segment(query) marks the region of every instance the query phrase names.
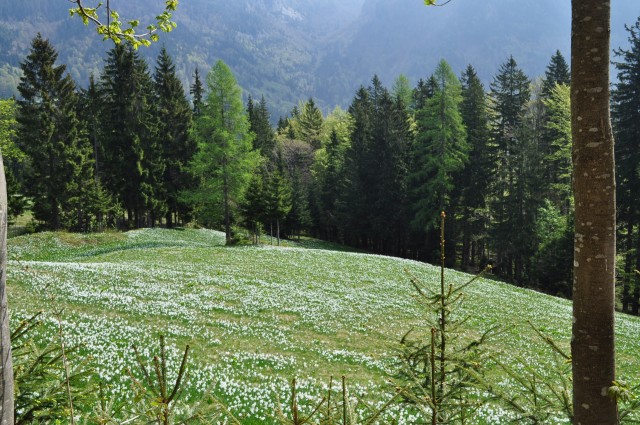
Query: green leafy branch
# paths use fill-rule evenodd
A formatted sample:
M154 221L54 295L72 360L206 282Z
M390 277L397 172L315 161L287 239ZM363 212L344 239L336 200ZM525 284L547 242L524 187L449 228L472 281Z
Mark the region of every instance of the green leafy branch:
M71 16L79 16L85 25L92 23L96 26L97 33L103 36L103 40L109 39L118 44L124 41L129 42L136 49L141 46L148 46L153 42L157 42L159 38L158 32L170 32L176 27L176 23L172 19L172 15L178 7L178 0L164 0L165 6L163 13L155 17L155 22L147 26L143 32L137 32L140 25L140 20L130 20L125 23L123 23L118 12L110 7L110 0L106 0L106 4L99 2L96 7L87 7L83 0L67 0L75 5L77 5L69 10Z

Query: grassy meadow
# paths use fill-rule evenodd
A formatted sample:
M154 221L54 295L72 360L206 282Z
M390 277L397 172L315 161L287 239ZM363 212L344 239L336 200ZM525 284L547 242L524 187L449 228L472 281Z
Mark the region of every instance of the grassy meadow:
M97 371L113 397L127 397L129 381L124 368L134 365L133 343L149 358L158 351L158 334L166 335L169 353L178 365L186 343L193 351L185 397L195 398L208 390L226 402L230 410L246 424L269 423L278 399L286 404L291 378L297 377L301 404L319 400L331 377L347 376L350 394L380 405L394 392L389 380L394 374L400 338L414 326L419 333L425 317L409 278L415 276L426 286L439 287L439 269L433 266L401 259L335 250L334 246L307 239L277 247L265 245L225 247L223 233L209 230L142 229L125 233L77 234L48 232L9 239L8 294L13 323L43 309L46 323L39 338L48 339L57 329L54 312L60 309L68 344L83 344L83 353L93 356ZM491 327L498 327L487 346L501 361L514 366L525 363L541 371L550 370L554 361L546 344L530 329L529 322L557 340L568 351L571 322L570 302L487 279L480 279L466 289L462 315L469 315L468 333L478 335ZM638 383L640 375L640 318L619 315L617 322L620 377ZM483 407L472 423L483 424L507 423L508 415L498 406ZM398 405L389 409L386 424L392 416L402 423L416 422L410 411ZM461 284L471 276L447 270L447 282ZM497 384L507 388L514 383L493 370Z

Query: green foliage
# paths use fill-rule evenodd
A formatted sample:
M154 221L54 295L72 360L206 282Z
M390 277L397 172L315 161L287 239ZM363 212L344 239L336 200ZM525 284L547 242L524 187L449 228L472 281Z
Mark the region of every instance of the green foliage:
M313 99L309 98L300 108L300 112L293 124L296 137L310 144L315 149L319 149L321 146L321 138L323 123L323 117L322 113L315 103Z
M395 80L392 87L391 92L394 97L398 99L402 100L403 104L408 108L412 105L412 89L409 82L408 78L404 74L400 74Z
M561 420L569 422L573 419L571 367L571 357L550 337L531 325L536 334L546 345L546 349L543 355L551 357L553 361L547 370L542 371L535 368L525 358L517 357L517 363L509 365L498 360L498 365L512 383L508 389L504 390L494 385L489 387L488 391L502 401L514 415L511 423L540 425Z
M199 220L206 225L224 224L227 236L227 242L231 242L231 232L232 210L241 199L254 169L258 163L259 154L252 150L253 135L249 130L249 123L241 98L241 90L228 66L219 60L207 75L207 81L209 92L201 115L196 117L192 134L197 144L197 150L189 166L189 172L198 180L198 187L185 192L187 199L194 204Z
M123 41L127 42L136 49L140 46L149 46L153 42L157 42L159 39L157 31L170 32L176 27L176 23L172 21L172 14L177 8L178 4L178 0L164 0L165 7L162 13L156 16L156 21L146 27L146 32L141 33L136 31L141 21L134 19L123 23L117 10L111 8L108 1L105 8L102 7L104 3L100 3L95 7L86 7L82 0L71 0L77 7L69 9L70 16L78 15L86 26L90 23L95 24L97 33L103 36L103 40L109 39L118 44Z
M250 124L250 129L254 134L253 145L253 149L258 151L266 158L270 158L274 155L274 151L276 142L275 134L270 123L270 117L265 98L263 96L258 104L254 105L252 98L249 97L247 108L248 117Z
M482 84L473 66L468 66L462 76L462 101L460 105L460 111L463 123L466 127L467 143L469 147L469 160L458 174L456 179L458 183L457 187L460 194L457 207L460 214L462 249L460 263L461 267L475 266L486 254L486 232L489 227L490 221L487 200L491 178L492 168L489 132L489 120L486 95Z
M558 49L554 55L553 55L549 64L545 72L545 77L543 83L543 92L545 96L549 96L556 85L562 85L569 86L571 80L570 69L564 57Z
M17 147L16 140L17 135L16 104L14 99L0 99L0 150L2 156L7 184L8 206L8 217L11 224L16 217L23 213L27 205L20 182L20 171L28 157Z
M572 171L571 150L572 146L570 100L570 91L569 86L562 84L557 84L551 88L548 97L542 100L546 109L547 120L545 126L550 141L550 148L545 160L549 165L551 172L549 176L549 192L553 197L554 202L560 207L565 214L570 212L573 208L572 183Z
M92 195L97 189L94 183L93 168L91 157L92 150L88 140L82 130L82 125L76 113L78 101L74 83L68 75L64 77L65 65L55 65L57 53L50 43L39 35L33 40L30 54L21 65L24 74L19 87L22 99L17 101L17 145L29 158L25 178L25 191L33 200L32 210L36 219L45 222L48 228L57 229L64 227L82 227L81 223L89 221L91 217Z
M573 237L573 220L571 216L564 215L551 201L546 200L537 213L537 220L535 226L535 231L538 247L534 259L534 273L538 287L544 291L556 295L562 295L569 298L572 291L572 267Z
M48 423L58 420L67 421L70 415L70 407L89 409L96 401L94 389L94 372L90 363L91 359L82 359L78 353L80 347L64 347L58 335L49 336L50 342L43 344L35 339L42 330L41 312L19 323L11 335L15 388L15 424ZM68 375L65 371L64 361L70 363Z
M157 184L162 186L161 196L166 204L166 227L172 227L179 219L187 223L191 216L191 207L180 200L179 194L193 184L192 180L186 170L187 165L195 153L195 144L189 136L192 113L181 82L176 74L175 65L164 47L158 58L154 76L155 94L155 107L158 125L157 132L158 141L155 147L160 151L161 160L164 164L164 171Z
M640 19L632 26L627 26L630 48L615 50L616 61L615 66L618 72L618 81L612 92L612 118L616 141L615 159L616 163L616 196L619 225L619 239L625 244L618 247L618 252L624 255L624 273L622 277L622 309L637 315L640 311L640 279L631 272L635 269L640 269L640 238L638 238L638 225L640 225L640 162L638 141L640 136L640 125L637 119L637 112L640 105L640 97L638 93L640 80Z
M155 108L154 83L149 72L147 63L130 46L118 45L109 51L103 72L100 79L100 103L101 143L104 156L101 166L101 176L103 184L116 201L121 203L127 214L126 218L128 226L135 227L152 224L166 213L167 209L162 182L166 165L163 158L158 135L158 118Z
M532 248L532 240L525 231L531 231L534 211L528 203L532 200L532 184L531 177L536 177L535 161L528 157L537 154L535 147L536 129L525 126L525 116L530 111L528 123L538 123L534 115L539 112L536 104L530 103L531 95L530 81L511 56L500 68L491 85L490 97L492 102L492 160L494 168L490 194L490 206L494 220L491 232L491 244L500 268L500 273L508 279L519 281L524 278ZM525 215L524 211L532 212Z
M371 407L359 399L355 399L349 394L345 377L342 375L342 385L339 393L333 388L333 377L331 377L326 394L319 403L310 406L311 412L306 415L302 413L299 403L296 384L296 378L292 380L289 411L285 412L279 400L276 412L276 418L280 425L301 425L315 423L323 425L373 425L379 423L380 418L385 412L396 400L400 394L399 391L388 399L381 407Z
M463 123L460 108L462 100L460 83L449 65L443 59L435 70L434 77L437 82L437 87L432 97L427 100L424 107L416 114L418 128L412 151L412 164L411 185L413 189L412 197L414 201L412 208L414 212L412 223L415 228L429 230L436 228L437 224L433 217L437 217L438 211L453 208L451 198L456 173L462 170L468 159L469 146L466 140L466 130Z
M464 290L476 280L478 276L461 285L445 284L445 212L441 213L440 244L440 290L434 290L426 286L414 277L411 282L417 292L424 311L423 324L420 328L418 336L412 338L413 329L406 333L401 340L402 347L400 355L400 375L406 385L402 392L408 402L416 405L426 421L435 424L464 423L469 420L485 401L474 393L485 384L483 365L487 358L484 345L490 330L485 331L477 338L469 337L465 325L469 318L460 315L464 299Z

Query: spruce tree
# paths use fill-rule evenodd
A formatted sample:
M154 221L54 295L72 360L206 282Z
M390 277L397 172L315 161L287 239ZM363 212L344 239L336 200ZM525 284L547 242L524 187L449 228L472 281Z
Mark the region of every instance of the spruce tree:
M191 119L192 113L183 88L182 84L176 74L174 65L165 48L162 49L158 58L154 78L158 129L157 133L162 159L165 165L162 182L164 186L164 195L167 205L166 224L170 229L179 217L183 219L190 217L190 208L179 199L179 194L189 186L190 178L185 168L195 152L195 147L188 133L191 125Z
M323 120L323 116L321 111L316 105L313 99L309 98L308 102L305 102L300 111L299 116L296 117L298 125L297 130L297 136L302 140L310 144L315 149L319 149L321 146L321 136Z
M462 101L460 105L460 111L463 123L466 129L466 142L469 148L469 160L458 174L457 178L461 187L461 202L462 244L461 267L476 265L478 261L485 256L486 234L489 223L489 216L487 208L488 184L491 178L492 166L490 154L490 140L488 107L484 88L474 68L470 64L462 75Z
M260 224L266 221L267 211L267 199L265 193L264 183L267 179L266 169L263 166L261 172L257 172L253 174L247 188L244 196L240 204L240 209L246 226L251 230L254 244L259 244Z
M100 81L103 108L101 116L104 149L104 184L107 189L122 206L127 213L127 221L130 226L139 227L152 224L166 212L161 191L164 166L157 136L157 116L153 108L153 100L154 87L146 62L129 46L117 45L108 52L106 63Z
M194 81L190 88L190 93L192 97L193 109L193 116L199 116L202 111L204 94L205 92L203 84L201 80L198 68L196 67L194 74Z
M515 196L523 193L518 186L518 172L521 164L523 151L522 130L524 113L530 99L530 81L511 56L500 68L491 85L492 115L492 155L495 169L492 180L491 197L491 212L494 219L494 225L491 234L492 243L501 274L511 279L517 276L522 270L522 263L524 259L521 254L519 242L514 236L520 231L518 214L523 212L522 196Z
M266 199L266 217L269 222L271 235L273 236L273 227L275 224L275 229L278 247L280 245L281 235L281 224L292 209L292 195L290 182L286 175L284 170L279 167L271 172L264 188L264 192Z
M629 45L628 49L619 48L614 51L616 57L615 66L618 72L618 81L612 93L612 116L616 139L616 168L617 206L621 229L625 229L621 234L624 245L623 250L625 258L622 293L622 309L637 315L640 310L640 280L633 270L640 269L640 239L637 235L640 222L640 124L638 118L640 102L640 19L632 26L627 26Z
M270 123L270 116L265 98L262 95L260 102L256 105L250 96L247 105L247 111L250 124L250 129L255 135L253 142L253 149L258 151L266 158L270 158L274 155L275 143L276 143L275 134Z
M339 202L339 210L340 220L347 232L345 234L346 242L350 245L363 248L369 248L368 243L370 232L370 207L372 203L373 194L376 190L370 183L377 166L373 159L371 142L373 135L374 110L370 92L364 87L360 87L357 92L349 108L349 113L353 117L354 123L351 135L351 143L346 153L345 164L345 180L347 184Z
M25 183L27 194L33 198L32 210L36 219L44 222L47 227L53 229L82 227L89 220L87 211L90 195L95 188L91 158L91 148L83 132L76 113L78 98L75 91L75 85L69 75L64 76L65 65L55 65L58 54L50 43L39 34L32 42L30 53L21 65L23 75L18 89L23 99L17 101L18 107L17 121L19 125L17 133L18 146L30 158Z
M547 97L550 95L553 88L556 84L570 85L571 77L569 66L564 57L558 49L555 54L551 58L550 62L547 67L545 73L545 77L543 81L543 94Z
M334 129L331 134L330 141L325 145L326 153L326 163L320 174L321 178L319 184L320 222L323 231L322 233L325 238L330 241L335 241L339 239L339 229L342 227L339 219L338 208L338 204L343 186L342 178L344 157L344 151L341 147L337 133Z

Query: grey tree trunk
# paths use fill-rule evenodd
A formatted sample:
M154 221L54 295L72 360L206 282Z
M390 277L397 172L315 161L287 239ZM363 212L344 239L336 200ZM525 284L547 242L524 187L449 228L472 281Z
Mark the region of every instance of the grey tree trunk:
M614 326L615 289L616 215L614 149L609 107L610 2L606 0L572 0L571 116L572 121L575 215L572 352L574 424L585 425L589 424L610 425L619 423L616 401L608 396L608 391L615 379L615 349Z
M0 383L0 395L1 399L0 410L0 424L5 425L10 425L14 424L14 385L8 310L6 289L7 251L6 247L7 233L7 197L6 182L3 163L1 153L0 156L0 360L1 358L0 369L1 376Z

